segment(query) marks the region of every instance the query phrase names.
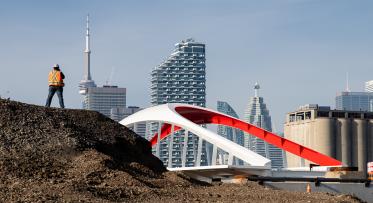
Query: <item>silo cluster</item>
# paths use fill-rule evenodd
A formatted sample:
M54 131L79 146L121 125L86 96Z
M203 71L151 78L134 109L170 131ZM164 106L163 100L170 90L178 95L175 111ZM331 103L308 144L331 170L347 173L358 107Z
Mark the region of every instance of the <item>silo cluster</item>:
M356 167L365 174L367 174L367 163L373 161L373 113L369 112L353 111L325 110L312 109L310 110L293 112L287 114L287 121L284 125L284 131L285 138L321 153L341 161L351 167ZM288 167L300 167L301 163L299 157L287 152L287 159ZM313 163L306 160L306 166Z

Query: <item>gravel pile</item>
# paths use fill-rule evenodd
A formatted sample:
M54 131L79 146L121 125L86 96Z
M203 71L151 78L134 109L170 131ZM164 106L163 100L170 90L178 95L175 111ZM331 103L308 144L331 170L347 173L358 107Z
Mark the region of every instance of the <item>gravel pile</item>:
M0 99L0 202L147 202L264 202L362 202L352 195L336 195L324 193L308 193L279 191L265 188L252 182L247 182L240 184L216 183L208 183L195 180L180 172L167 172L160 160L151 154L151 147L150 143L125 127L99 113L92 111L54 108L32 105Z

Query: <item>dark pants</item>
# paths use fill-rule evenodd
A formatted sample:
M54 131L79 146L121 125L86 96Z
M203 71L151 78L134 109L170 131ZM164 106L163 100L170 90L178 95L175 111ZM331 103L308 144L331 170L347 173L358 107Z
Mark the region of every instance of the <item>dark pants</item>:
M50 107L51 102L53 97L56 92L57 92L58 97L59 99L60 107L63 108L64 108L63 93L63 87L59 86L49 86L49 94L46 102L46 106L49 107Z

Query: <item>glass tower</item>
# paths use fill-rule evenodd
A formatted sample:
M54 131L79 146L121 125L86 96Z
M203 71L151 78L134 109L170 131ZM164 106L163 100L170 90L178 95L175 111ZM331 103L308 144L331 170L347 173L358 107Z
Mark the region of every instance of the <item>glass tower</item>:
M268 131L272 133L272 128L271 117L265 103L263 103L263 98L258 95L260 86L256 83L254 87L255 91L255 96L250 98L250 103L248 104L248 108L245 112L244 121L258 127ZM265 147L265 141L252 135L245 132L245 147L259 154L260 155L269 159L272 161L272 168L277 168L283 166L282 157L282 150L279 148L271 144L268 144L269 150L269 157L266 156Z
M169 103L184 103L204 107L206 103L205 94L206 87L205 82L206 69L205 62L205 44L194 42L194 39L189 39L176 44L174 52L151 71L151 95L151 105L154 106ZM182 167L182 146L187 146L187 151L185 167L194 166L197 159L198 137L190 132L188 135L188 142L184 144L184 129L175 133L174 139L171 140L167 137L161 141L160 146L159 158L161 159L166 167ZM208 165L209 159L207 159L206 143L204 140L203 145L201 161L200 166ZM157 133L158 123L153 123L151 127L151 135L153 136ZM156 154L156 147L153 147L153 153Z
M223 125L219 125L218 124L217 129L218 134L242 146L244 146L244 133L243 131L238 129L234 129L231 127ZM236 118L239 119L238 115L236 113L230 105L226 102L217 101L217 108L218 112L220 112ZM238 161L240 162L235 164L239 165L243 165L243 161ZM218 155L220 155L220 151L218 151ZM235 137L234 134L234 130L235 132Z
M220 112L236 118L239 119L238 115L236 113L230 105L226 102L217 101L217 108L218 112ZM218 132L220 132L220 135L232 141L234 141L233 136L233 128L228 126L220 125L218 125ZM242 146L244 146L244 135L243 131L236 129L236 143Z
M336 94L335 101L335 109L337 110L358 111L371 111L371 109L370 104L373 99L373 92L341 92Z

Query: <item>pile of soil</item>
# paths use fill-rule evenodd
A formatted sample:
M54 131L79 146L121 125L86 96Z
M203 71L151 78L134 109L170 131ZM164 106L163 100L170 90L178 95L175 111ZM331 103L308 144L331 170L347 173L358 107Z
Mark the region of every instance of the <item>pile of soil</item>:
M166 202L260 202L362 202L352 195L337 195L325 193L306 193L281 191L265 188L253 182L246 182L241 184L221 183L211 183L198 181L187 176L181 172L168 172L159 159L152 155L150 143L127 128L95 111L52 108L27 104L0 99L0 202Z

